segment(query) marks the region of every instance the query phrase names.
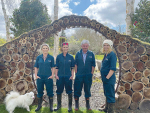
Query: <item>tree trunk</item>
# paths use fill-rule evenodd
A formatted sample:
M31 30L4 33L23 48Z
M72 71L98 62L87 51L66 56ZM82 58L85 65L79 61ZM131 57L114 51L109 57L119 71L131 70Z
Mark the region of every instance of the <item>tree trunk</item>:
M129 27L130 27L131 24L132 26L131 16L134 12L134 4L135 0L126 0L126 35L131 35L131 31Z
M56 60L56 58L57 54L58 56L59 50L59 38L57 34L55 35L54 36L54 51L53 55ZM58 19L58 0L54 0L54 21Z
M7 14L6 13L5 5L3 0L1 0L1 3L4 16L6 28L6 33L7 43L10 39L10 35L9 32L10 26L10 22Z

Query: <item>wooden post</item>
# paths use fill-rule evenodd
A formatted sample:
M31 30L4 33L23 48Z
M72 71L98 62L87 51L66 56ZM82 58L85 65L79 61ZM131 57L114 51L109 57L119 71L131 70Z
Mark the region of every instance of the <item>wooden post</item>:
M134 12L134 6L135 0L126 0L126 35L131 35L131 31L129 27L132 25L131 16Z

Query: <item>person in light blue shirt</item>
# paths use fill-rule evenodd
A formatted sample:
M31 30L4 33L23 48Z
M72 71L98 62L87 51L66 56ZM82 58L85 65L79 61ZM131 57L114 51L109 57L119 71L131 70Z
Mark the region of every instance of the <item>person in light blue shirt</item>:
M86 102L86 108L89 110L91 110L89 101L89 97L91 97L91 93L90 90L92 83L92 76L94 72L95 68L95 57L93 53L93 52L88 50L89 46L89 41L87 40L83 40L81 43L81 45L82 49L76 53L75 60L75 71L76 75L74 83L74 90L75 106L75 107L76 112L79 108L79 98L81 95L81 93L83 85L84 85L85 98Z
M53 111L53 84L54 67L54 57L48 54L48 52L50 49L48 44L42 44L41 47L42 53L44 54L42 54L38 56L37 55L36 61L34 66L35 68L35 76L37 85L37 89L38 95L37 93L38 101L38 106L36 110L34 111L39 111L42 106L41 103L42 105L42 99L44 92L43 94L44 88L44 84L45 84L48 97L49 97L50 111Z
M68 112L72 111L72 82L74 75L74 59L72 55L68 53L69 45L67 42L63 42L65 43L62 43L62 48L61 46L62 52L62 53L57 56L56 61L56 67L55 76L57 80L56 82L57 90L56 89L57 97L57 108L53 110L57 111L60 107L61 109L61 100L62 96L61 95L63 92L65 86L66 92L68 95Z
M100 109L98 110L110 113L114 113L115 99L115 89L116 75L115 77L116 65L117 59L116 54L112 51L113 43L111 40L104 40L103 45L103 52L105 53L104 57L102 61L101 69L100 69L102 81L103 83L104 94L106 97L106 102L105 106L106 105L104 109Z

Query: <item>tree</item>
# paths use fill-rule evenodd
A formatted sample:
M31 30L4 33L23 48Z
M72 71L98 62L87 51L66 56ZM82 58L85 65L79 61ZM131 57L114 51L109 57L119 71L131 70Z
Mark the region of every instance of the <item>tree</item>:
M74 36L70 36L72 37L68 38L68 40L67 40L69 44L69 53L73 55L75 55L77 51L79 51L81 47L81 41L78 41L77 38L76 40Z
M135 11L135 13L131 16L132 18L132 27L131 25L132 36L146 42L150 42L150 1L148 0L141 0L138 5L138 6Z
M135 0L126 0L126 35L131 35L131 31L130 27L132 24L131 17L130 14L131 16L134 12L134 4Z
M56 57L59 53L59 37L56 33L54 36L54 50L53 55L56 60ZM59 6L58 5L58 0L54 0L54 20L57 20L58 18L58 10Z
M7 13L7 12L11 13L12 9L13 11L14 9L17 5L20 0L1 0L2 9L4 16L6 31L6 38L8 42L10 39L10 31L9 33L10 26L10 22L9 17Z
M78 41L75 43L69 44L69 49L71 52L71 48L73 49L78 48L78 51L81 47L81 43L83 39L89 40L90 43L89 50L93 51L95 54L99 54L102 47L103 40L105 39L101 34L97 33L93 30L85 28L78 28L80 29L76 29L75 32L72 36L73 36L75 41ZM74 46L74 44L78 45L78 47ZM71 47L72 45L73 47Z
M50 24L51 22L50 18L48 14L46 5L43 4L39 1L41 0L23 0L20 5L19 9L15 9L13 12L13 16L10 18L12 25L10 29L11 29L11 32L12 30L15 37L16 37L20 35L25 32L27 32L34 29L38 28L46 24Z

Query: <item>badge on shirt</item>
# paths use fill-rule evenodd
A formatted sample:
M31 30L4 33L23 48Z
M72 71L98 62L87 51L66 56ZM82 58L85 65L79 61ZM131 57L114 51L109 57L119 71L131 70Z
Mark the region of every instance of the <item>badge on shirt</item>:
M107 58L104 60L109 60Z
M68 60L68 62L71 62L71 60Z
M89 56L89 58L92 58L92 56Z
M48 60L48 62L51 62L51 60Z

